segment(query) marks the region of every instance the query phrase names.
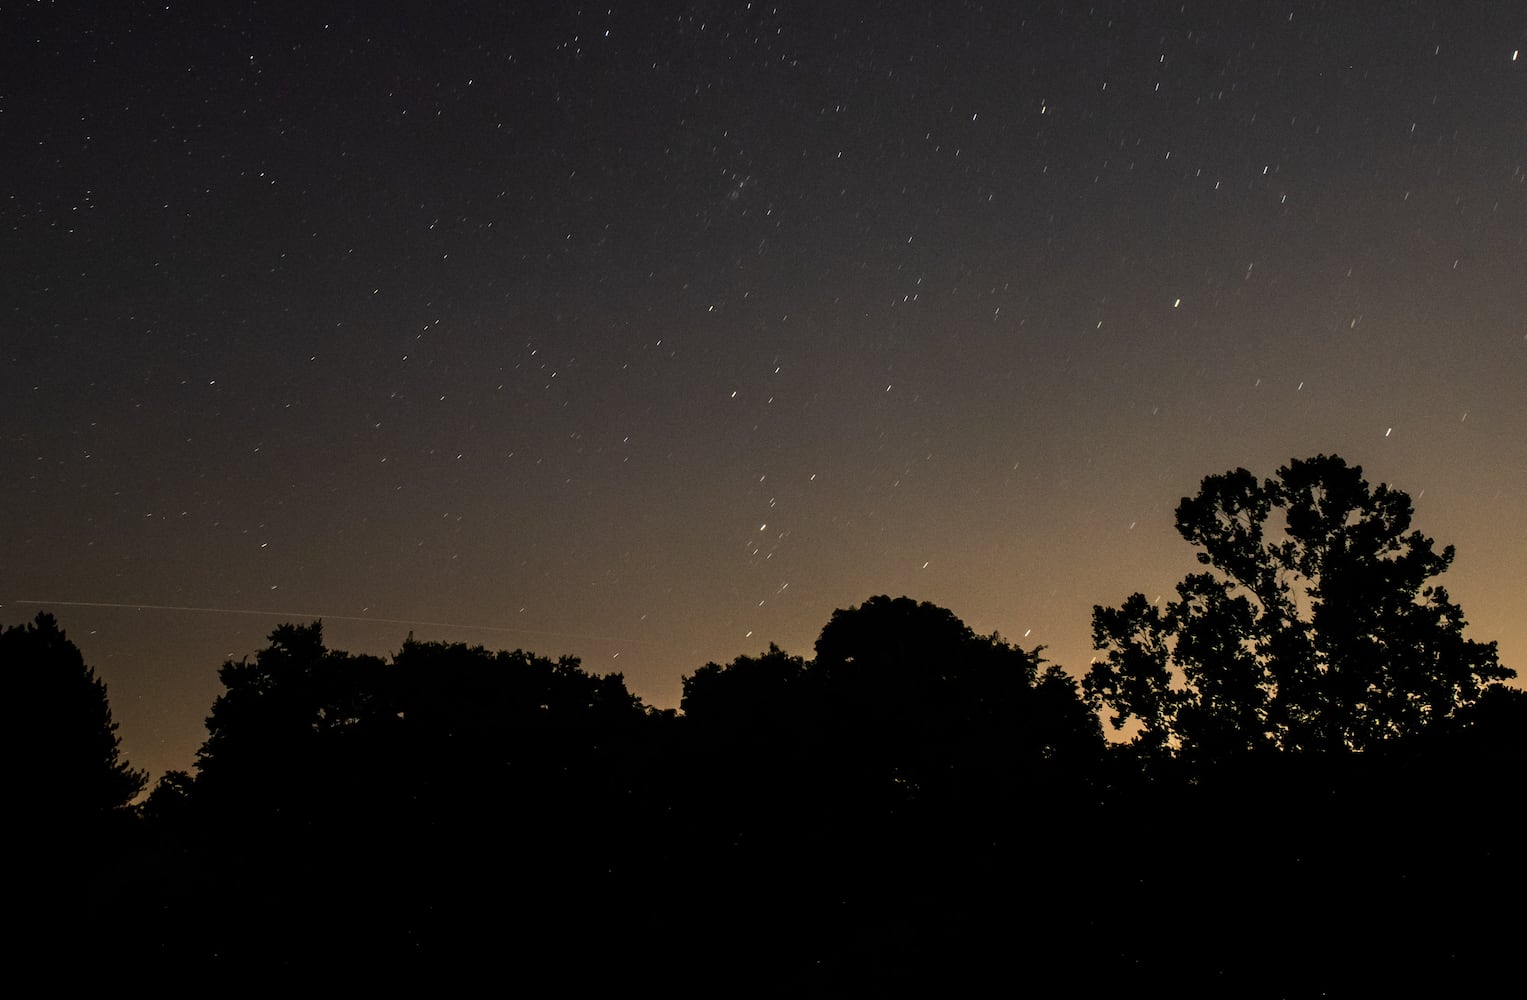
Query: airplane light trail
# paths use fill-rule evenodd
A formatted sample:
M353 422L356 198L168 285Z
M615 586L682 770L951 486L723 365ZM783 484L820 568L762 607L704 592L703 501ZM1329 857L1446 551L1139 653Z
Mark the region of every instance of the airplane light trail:
M330 620L385 625L395 625L492 632L579 640L645 644L652 642L629 637L540 630L501 626L342 615L336 615L302 612L159 605L153 604L70 601L14 600L12 604L36 606L91 608L207 614L220 614L308 620Z

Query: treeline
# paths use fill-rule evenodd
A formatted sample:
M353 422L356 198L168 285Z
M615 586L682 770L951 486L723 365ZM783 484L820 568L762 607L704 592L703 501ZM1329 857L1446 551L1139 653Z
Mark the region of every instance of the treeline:
M1211 762L1162 759L1105 741L1097 716L1064 672L930 604L880 597L832 616L810 661L778 650L703 667L685 679L681 712L650 710L615 675L593 676L573 660L409 640L390 660L326 649L319 624L280 626L252 661L225 663L195 774L168 773L134 810L121 810L123 786L52 787L49 811L23 809L17 821L49 834L23 862L41 864L34 955L73 953L99 971L169 963L164 975L381 978L498 976L507 984L578 991L654 978L685 991L900 992L913 985L977 988L991 977L1090 994L1118 975L1179 990L1254 995L1366 992L1365 984L1424 975L1478 982L1507 968L1518 926L1495 909L1524 887L1518 856L1526 695L1492 686L1447 727L1373 754L1249 754ZM54 657L74 650L47 615L20 632ZM11 675L57 674L18 659L7 649Z
M904 994L916 991L1299 996L1495 990L1519 976L1523 763L1527 694L1507 686L1493 646L1463 639L1463 617L1430 580L1452 557L1409 529L1409 501L1332 458L1293 464L1265 483L1238 472L1212 478L1177 510L1179 528L1218 573L1191 576L1161 609L1137 596L1093 615L1099 657L1082 682L996 635L980 636L946 608L882 596L830 616L809 659L774 648L686 675L678 711L645 707L618 675L594 676L573 659L409 640L388 659L327 649L320 623L281 625L254 659L225 663L194 771L165 774L143 798L147 777L121 761L104 689L50 615L0 633L0 667L12 681L14 911L26 914L18 955L77 977L144 975L218 991L261 981L519 988L545 994L628 988L686 994ZM1105 740L1103 716L1130 741ZM1276 514L1283 537L1262 530Z

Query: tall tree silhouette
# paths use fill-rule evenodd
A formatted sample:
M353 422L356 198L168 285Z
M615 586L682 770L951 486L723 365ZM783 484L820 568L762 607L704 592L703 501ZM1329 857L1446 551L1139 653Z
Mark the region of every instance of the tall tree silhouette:
M1088 759L1102 738L1095 716L1087 710L1072 680L1056 665L1042 669L1041 649L1024 650L995 635L980 636L950 611L927 602L878 596L860 606L834 612L817 641L814 668L823 674L831 702L845 719L853 721L854 738L925 757L923 770L949 770L950 757L970 763L998 760L1024 767L1036 762Z
M382 692L384 664L378 659L325 648L320 621L305 625L283 624L271 632L268 646L257 653L254 660L228 661L218 671L226 691L216 699L206 723L209 736L197 754L197 789L204 800L232 809L242 824L254 818L305 817L311 808L327 808L338 804L337 793L356 791L356 780L367 773L347 767L357 734L367 731L387 715Z
M1011 792L1027 778L1092 762L1102 745L1100 726L1070 678L1056 666L1043 669L1039 650L1023 650L996 636L980 636L948 609L902 597L876 596L859 606L835 611L817 640L815 659L809 663L773 647L761 657L740 657L724 668L711 663L684 680L683 711L707 745L730 755L746 745L753 759L773 761L757 771L777 773L788 763L798 784L831 784L834 797L854 793L891 801L966 799L987 802L996 788Z
M1054 954L1052 927L1072 926L1073 904L1087 898L1049 855L1055 841L1070 843L1093 823L1091 785L1105 748L1099 721L1066 673L996 635L980 636L948 609L903 597L877 596L831 615L808 662L772 646L763 654L705 666L684 680L682 779L676 811L689 832L685 863L706 876L689 884L688 907L708 918L692 931L717 976L760 962L833 992L903 992L923 976L944 986L989 979L975 953L1012 955L1012 940L1045 941L1034 953ZM986 907L986 892L995 900L1022 897L1034 921L994 915ZM953 969L943 942L958 940L968 968Z
M9 796L12 807L28 811L32 818L53 828L99 819L127 805L144 787L146 774L131 768L121 755L117 726L112 719L107 689L49 613L39 613L33 623L6 628L0 636L0 668L8 682L10 760L25 762L14 770Z
M1208 571L1190 575L1177 586L1178 598L1159 609L1137 592L1118 608L1094 608L1094 644L1105 656L1089 670L1083 688L1094 703L1109 706L1114 727L1138 720L1137 746L1150 753L1213 757L1261 749L1315 750L1370 749L1388 740L1422 733L1475 701L1486 683L1515 676L1498 662L1496 646L1464 638L1465 617L1443 587L1432 582L1455 558L1452 546L1438 553L1431 539L1410 528L1413 510L1409 496L1383 484L1373 488L1338 456L1293 461L1263 482L1244 469L1206 477L1197 496L1183 499L1176 512L1177 527Z

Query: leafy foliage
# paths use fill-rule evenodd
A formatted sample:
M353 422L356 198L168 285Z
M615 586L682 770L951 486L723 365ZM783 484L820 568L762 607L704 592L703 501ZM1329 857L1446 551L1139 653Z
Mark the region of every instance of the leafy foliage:
M126 806L143 788L147 777L123 760L105 686L49 613L39 613L33 623L6 628L0 635L0 667L10 683L12 759L20 763L12 790L12 802L22 804L50 824L94 819Z
M1191 574L1177 586L1177 599L1158 609L1137 592L1118 608L1094 608L1094 646L1105 654L1083 681L1088 697L1112 710L1113 727L1137 720L1136 747L1153 756L1185 751L1206 759L1255 750L1362 750L1442 724L1479 698L1483 685L1515 675L1499 664L1495 644L1465 639L1463 613L1435 579L1455 558L1451 546L1437 553L1433 541L1411 527L1413 508L1407 494L1383 485L1371 489L1359 468L1325 455L1281 467L1275 478L1260 481L1244 468L1205 478L1197 496L1183 499L1176 512L1178 532L1196 548L1205 572Z
M979 636L949 610L924 602L878 595L856 607L835 611L821 633L811 662L772 647L761 657L740 657L724 668L711 663L684 680L683 712L704 737L734 756L763 756L772 763L755 767L757 773L777 772L788 761L798 788L826 779L836 792L896 789L895 796L908 800L988 797L1038 773L1094 761L1102 745L1100 726L1070 678L1056 666L1041 670L1040 650L1022 650L995 636Z
M360 826L401 809L418 814L489 810L527 796L567 795L593 772L610 766L608 747L644 710L618 674L601 677L584 672L575 658L550 659L521 651L492 653L480 647L409 640L391 661L326 648L320 623L278 626L253 661L226 662L218 673L225 686L207 721L208 736L198 755L195 792L216 811L242 824L257 819L288 825L315 820ZM166 801L180 790L165 788Z
M646 710L618 675L592 676L574 659L409 640L388 660L327 649L320 623L280 626L253 660L225 663L196 774L169 772L138 811L53 849L27 911L51 968L75 958L73 926L117 927L91 962L115 970L157 953L176 974L206 984L234 969L382 978L509 975L525 990L628 988L650 958L680 941L684 958L665 974L678 992L698 992L743 975L780 993L903 992L914 986L974 992L1007 975L1044 993L1073 989L1079 972L1178 993L1311 992L1372 983L1380 959L1411 984L1421 956L1453 986L1464 969L1504 970L1512 925L1476 917L1522 895L1521 867L1509 861L1521 765L1527 694L1497 684L1478 689L1494 651L1428 634L1463 626L1439 589L1408 580L1446 563L1394 516L1366 530L1360 489L1347 516L1267 543L1291 519L1267 484L1210 478L1202 507L1183 502L1184 532L1204 540L1206 570L1186 578L1166 609L1135 595L1093 622L1110 659L1088 676L1088 695L1143 723L1137 743L1157 754L1219 755L1180 783L1104 747L1099 720L1070 677L1031 651L976 633L945 608L882 596L832 614L809 661L779 649L703 667L684 680L683 715ZM1320 680L1323 670L1368 670L1371 685L1400 683L1448 664L1375 665L1355 638L1320 634L1349 619L1419 649L1476 651L1473 695L1423 715L1424 736L1388 754L1239 753L1251 747L1320 747L1339 686ZM1337 582L1390 580L1410 602ZM1099 916L1097 900L1151 919L1122 923ZM1344 720L1396 709L1373 694ZM1206 962L1180 962L1184 934L1200 944ZM40 619L42 648L72 650Z

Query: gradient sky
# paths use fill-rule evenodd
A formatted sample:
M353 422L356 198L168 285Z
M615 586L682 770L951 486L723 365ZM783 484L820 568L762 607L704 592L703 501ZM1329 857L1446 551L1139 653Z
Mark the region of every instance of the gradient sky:
M600 4L64 4L7 9L0 41L0 247L0 624L52 610L107 683L127 756L154 772L190 765L224 658L250 655L282 619L323 614L330 646L385 655L415 636L580 656L590 671L618 670L649 704L675 706L682 674L776 643L805 655L831 612L881 593L930 600L1080 672L1089 660L1091 606L1165 593L1195 564L1171 513L1205 476L1242 465L1265 477L1291 458L1335 452L1416 499L1416 527L1459 552L1446 583L1480 639L1499 639L1503 663L1527 670L1527 6L1499 2L845 3L617 3Z

